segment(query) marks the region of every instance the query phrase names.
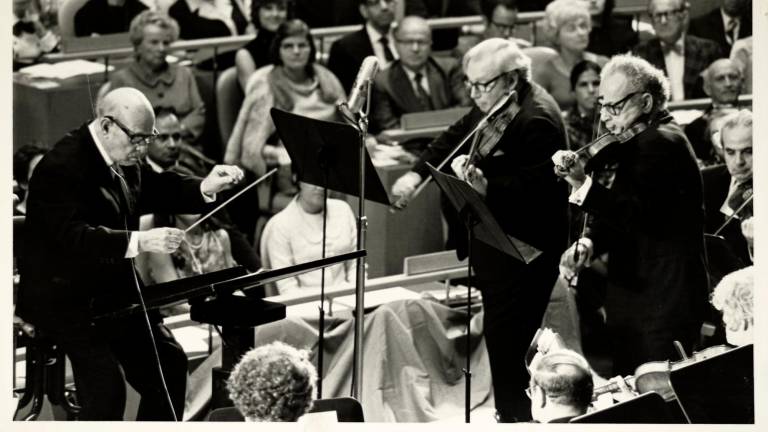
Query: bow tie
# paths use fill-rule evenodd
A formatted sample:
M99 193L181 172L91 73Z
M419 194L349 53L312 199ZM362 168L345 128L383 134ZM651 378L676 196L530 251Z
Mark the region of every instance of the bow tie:
M679 41L673 44L667 44L663 42L661 44L663 53L665 54L669 54L667 53L673 52L679 55L683 55L683 49L684 49L682 40L679 40Z

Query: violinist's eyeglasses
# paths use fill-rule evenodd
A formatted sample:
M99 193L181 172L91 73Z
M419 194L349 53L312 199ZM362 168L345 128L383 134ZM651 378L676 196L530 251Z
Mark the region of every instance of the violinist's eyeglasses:
M158 135L156 132L152 134L146 134L134 133L118 120L111 116L104 116L104 118L108 119L124 132L129 139L129 142L133 145L139 147L145 147L149 145L156 139Z
M500 74L493 78L485 82L473 82L466 79L464 81L464 85L467 90L471 92L473 90L482 93L488 93L492 90L496 83L500 78L506 74L506 72Z
M613 103L604 103L602 97L598 98L598 102L603 110L604 109L609 115L616 116L622 112L629 100L634 96L643 93L639 91L635 91L630 93L620 100Z
M679 8L667 11L651 13L649 11L649 15L652 21L661 23L662 19L668 21L674 18L677 19L681 18L683 14L687 9L685 6Z

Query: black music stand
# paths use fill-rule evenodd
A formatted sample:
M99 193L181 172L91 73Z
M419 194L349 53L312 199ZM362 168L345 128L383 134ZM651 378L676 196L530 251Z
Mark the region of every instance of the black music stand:
M328 122L309 118L278 109L273 107L270 111L278 134L286 149L300 181L323 187L324 192L323 213L322 253L325 258L327 214L327 193L328 189L370 200L386 205L390 204L386 191L380 180L366 151L364 155L360 154L359 131L353 127L344 123ZM321 278L321 290L319 312L318 381L317 398L322 398L323 359L324 343L324 320L325 280L323 271ZM365 249L364 239L365 222L361 199L358 220L358 249ZM356 282L356 296L360 299L364 292L364 258L358 262L358 276ZM355 326L357 356L362 356L361 337L361 326ZM363 308L357 308L355 316L356 324L363 321ZM364 158L364 186L360 182L361 156ZM354 376L360 379L361 373L356 363Z
M438 186L448 198L465 225L468 237L468 255L466 321L467 330L466 339L466 366L463 371L465 375L465 422L470 423L471 374L470 365L470 338L471 304L472 270L472 240L475 239L492 247L505 254L513 257L527 264L537 257L541 252L519 240L507 235L502 229L491 214L480 195L469 184L455 177L439 172L432 164L426 163L432 176Z
M695 424L754 424L754 382L753 345L750 344L730 350L707 359L670 371L670 381L678 402L689 422Z

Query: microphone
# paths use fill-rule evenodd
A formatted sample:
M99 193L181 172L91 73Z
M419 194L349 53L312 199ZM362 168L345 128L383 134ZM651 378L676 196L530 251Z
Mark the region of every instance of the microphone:
M379 63L377 57L373 56L369 56L364 59L362 63L351 90L349 98L345 104L341 104L343 107L342 112L346 115L345 109L351 113L356 114L360 112L365 101L367 87L373 79L379 68Z

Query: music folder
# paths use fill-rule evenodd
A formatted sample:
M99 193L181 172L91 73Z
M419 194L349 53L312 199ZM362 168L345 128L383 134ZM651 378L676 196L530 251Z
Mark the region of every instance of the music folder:
M361 147L359 132L353 127L343 123L322 121L287 112L273 107L270 111L279 136L289 154L300 181L329 189L349 195L360 197L359 184L359 152ZM378 175L366 150L365 159L365 199L389 206L390 202L386 191Z
M453 176L442 173L430 164L426 163L436 183L445 194L460 216L471 212L475 223L471 227L473 238L486 244L527 264L531 262L542 253L539 250L520 240L506 234L492 215L479 194L467 183Z

